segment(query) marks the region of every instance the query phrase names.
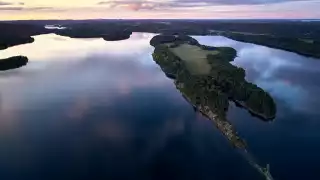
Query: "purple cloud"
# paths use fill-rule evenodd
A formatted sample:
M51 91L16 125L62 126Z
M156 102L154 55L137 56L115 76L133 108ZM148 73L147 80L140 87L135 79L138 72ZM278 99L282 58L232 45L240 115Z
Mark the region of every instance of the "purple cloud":
M13 5L25 5L25 3L23 2L13 3L4 1L0 1L0 6L4 6Z
M0 2L0 6L11 5L15 4L13 3L1 1Z
M172 2L181 3L205 3L211 5L244 5L268 4L279 3L284 2L301 1L314 1L312 0L175 0Z
M99 5L111 5L118 6L123 5L134 4L142 6L147 4L153 7L191 7L195 5L201 6L216 5L249 5L266 4L270 4L286 2L301 1L315 1L313 0L178 0L166 1L164 2L159 0L159 1L136 0L135 0L114 0L110 1L103 1L96 3Z
M109 8L121 7L125 7L128 9L137 11L140 10L152 10L161 9L159 10L167 9L183 7L193 7L206 6L206 4L200 2L195 0L194 2L188 0L188 2L181 2L177 0L168 2L161 2L151 1L153 2L142 0L137 1L133 0L122 0L118 1L114 0L115 1L103 1L98 3L98 5L108 5Z
M23 8L21 7L0 7L0 11L16 11L23 10Z
M218 5L250 5L273 4L286 2L301 1L315 1L313 0L181 0L161 1L133 0L114 0L110 1L102 1L96 4L101 5L105 5L109 7L110 8L122 7L127 8L127 9L136 11L141 10L163 10L175 8L201 7L211 6Z
M36 10L34 11L39 10L54 10L54 8L52 7L29 7L27 8L15 6L10 6L12 7L0 7L0 11L18 11L27 10L31 11Z

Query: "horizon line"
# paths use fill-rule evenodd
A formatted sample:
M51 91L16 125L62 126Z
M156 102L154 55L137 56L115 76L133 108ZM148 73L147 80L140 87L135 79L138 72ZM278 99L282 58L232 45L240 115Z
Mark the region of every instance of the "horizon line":
M52 19L48 18L50 19L26 19L8 20L0 20L0 22L7 21L45 21L49 20L56 21L70 21L74 20L74 21L93 20L313 20L320 21L320 18L97 18L79 19Z

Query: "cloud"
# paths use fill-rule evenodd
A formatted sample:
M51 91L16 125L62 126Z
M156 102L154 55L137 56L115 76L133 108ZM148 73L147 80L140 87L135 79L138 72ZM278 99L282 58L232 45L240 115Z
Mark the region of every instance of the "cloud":
M281 3L284 2L301 1L314 1L312 0L173 0L173 2L186 3L191 3L200 2L205 3L211 5L248 5L265 4Z
M21 7L0 7L0 11L16 11L23 10L23 8Z
M0 6L4 6L15 5L25 5L25 3L21 2L15 3L3 1L0 1Z
M25 8L23 9L30 10L53 10L56 8L50 7L31 7L29 8Z
M15 4L13 3L1 1L0 2L0 6L11 5Z
M235 0L172 0L162 1L156 0L158 1L144 0L113 0L109 1L102 1L97 3L98 5L102 5L107 6L110 8L114 8L123 7L132 10L136 11L141 10L154 10L158 9L162 10L176 8L199 7L203 7L221 5L262 5L279 3L292 2L300 2L307 1L311 2L316 0L241 0L243 1Z
M8 7L0 7L0 11L20 11L24 10L29 11L46 10L54 10L54 8L52 7L25 7L15 6L12 6Z
M110 8L118 8L120 7L135 11L142 10L160 10L176 8L187 7L193 7L206 6L207 4L200 1L201 2L197 1L191 2L193 1L188 0L188 2L181 2L177 0L171 1L159 2L161 1L153 1L141 0L137 1L131 0L115 0L111 1L103 1L98 3L98 5L102 5L106 6Z

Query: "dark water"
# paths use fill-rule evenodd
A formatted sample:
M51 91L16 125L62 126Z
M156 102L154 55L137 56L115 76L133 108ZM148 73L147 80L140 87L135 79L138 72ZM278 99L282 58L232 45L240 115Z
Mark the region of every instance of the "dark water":
M172 81L168 79L152 59L153 48L148 44L153 34L134 33L128 41L106 42L101 39L72 39L54 35L38 35L34 43L10 48L0 52L0 58L21 54L29 57L30 63L25 67L15 70L0 73L0 179L6 180L65 179L162 179L218 179L263 179L231 145L217 129L212 122L194 112L192 106L187 103L176 89ZM241 137L246 140L250 150L260 164L271 164L271 172L276 180L291 179L319 179L320 145L320 95L320 61L283 51L256 45L236 42L222 37L195 37L203 44L235 47L238 51L238 57L233 63L246 69L247 80L255 83L270 93L276 101L278 112L274 122L267 123L253 117L245 110L232 106L229 111L229 118L238 130Z

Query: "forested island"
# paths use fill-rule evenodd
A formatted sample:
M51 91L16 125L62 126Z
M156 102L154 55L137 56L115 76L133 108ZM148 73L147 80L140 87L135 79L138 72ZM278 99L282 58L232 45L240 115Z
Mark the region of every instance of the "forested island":
M0 59L0 71L3 71L13 69L19 68L26 65L28 62L28 58L24 56L16 56L12 57L4 59Z
M107 41L115 41L129 39L132 33L132 32L125 29L118 29L114 30L110 28L106 29L102 28L98 28L81 26L80 27L76 26L77 27L68 28L60 30L55 31L55 34L63 36L65 36L73 38L102 38Z
M153 53L153 58L167 76L173 80L176 87L185 99L198 111L211 120L234 147L242 151L246 159L262 174L268 179L271 180L272 178L268 168L261 167L251 159L252 155L248 154L247 145L243 139L238 134L235 128L227 118L227 113L229 106L229 100L230 100L240 105L264 121L270 121L276 116L276 106L274 101L268 93L254 84L250 83L245 80L245 73L244 69L234 66L229 62L233 61L237 53L233 48L227 47L212 47L199 44L198 41L188 36L178 35L173 36L165 35L157 35L149 43L156 48Z
M227 47L212 47L201 45L194 39L188 36L174 36L158 35L153 38L150 43L155 49L153 57L156 62L169 77L175 79L175 83L183 83L183 87L191 87L195 90L201 89L201 93L215 94L220 98L214 104L221 109L215 113L220 116L224 116L228 106L228 99L230 99L249 110L249 111L265 120L269 120L274 118L276 113L276 106L271 96L257 85L250 83L245 80L245 73L244 69L235 66L230 63L236 56L236 52L233 48Z

